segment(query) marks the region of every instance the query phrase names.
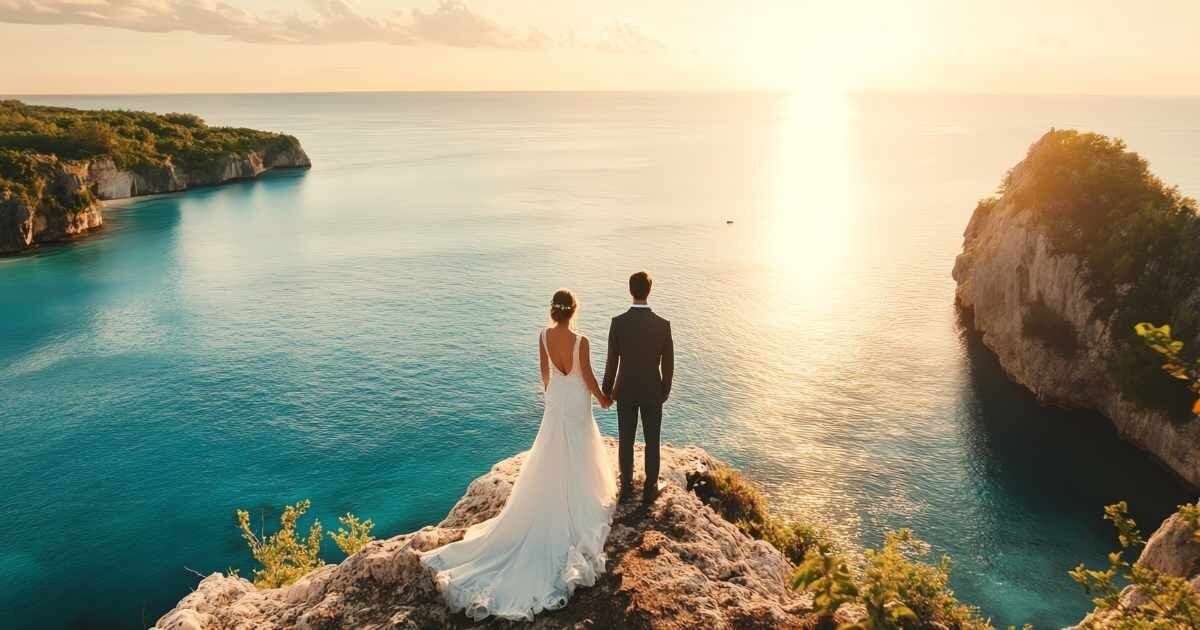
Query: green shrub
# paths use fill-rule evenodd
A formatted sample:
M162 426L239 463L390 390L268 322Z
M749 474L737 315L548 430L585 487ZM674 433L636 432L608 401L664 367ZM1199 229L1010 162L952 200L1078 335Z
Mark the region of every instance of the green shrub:
M1173 338L1170 325L1156 326L1146 321L1135 325L1135 332L1144 342L1146 349L1162 357L1165 362L1161 366L1162 370L1172 378L1186 383L1194 394L1200 395L1200 357L1186 355L1184 343ZM1200 396L1193 401L1191 410L1192 414L1200 414Z
M792 564L801 564L805 559L807 552L817 544L826 542L824 532L810 525L799 521L786 521L772 516L769 512L766 500L758 489L746 480L735 470L726 466L719 466L715 469L689 475L688 488L726 520L734 524L748 536L768 542L782 553Z
M107 125L101 122L93 120L83 120L78 122L70 128L70 133L82 149L88 152L99 154L104 154L114 151L119 146L120 142L115 132Z
M992 628L991 624L979 618L977 610L958 601L949 585L950 557L943 555L937 564L928 564L922 561L930 552L929 546L914 536L909 529L887 533L883 546L879 550L867 549L860 589L868 618L873 623L867 628L883 628L902 627L899 622L918 621L926 625L937 623L951 628L974 629Z
M272 535L259 537L250 529L249 514L246 510L236 510L237 521L243 537L249 546L253 557L263 568L254 570L254 584L261 588L276 588L291 584L308 573L324 565L319 556L322 531L320 521L313 522L305 539L301 540L296 537L297 520L306 513L311 503L306 499L294 505L286 506L280 518L280 529Z
M1108 554L1108 567L1102 570L1091 570L1081 563L1069 575L1093 597L1096 609L1089 621L1081 626L1085 628L1123 630L1200 629L1200 594L1193 590L1185 578L1169 575L1126 560L1125 552L1135 553L1145 542L1134 521L1127 515L1128 507L1125 501L1105 507L1105 519L1112 521L1117 532L1120 551ZM1200 504L1189 504L1178 507L1186 525L1192 528L1194 539L1200 542ZM1140 590L1141 597L1122 600L1121 593L1124 582Z
M849 568L845 559L824 543L811 548L793 576L792 586L810 591L814 597L814 610L823 625L829 625L838 609L845 604L860 604L866 613L860 621L842 626L842 630L900 630L906 628L950 628L964 630L984 630L993 628L989 621L981 619L977 610L958 601L949 585L950 559L944 555L936 565L922 561L929 553L929 546L913 536L911 531L905 529L888 533L880 549L867 549L861 570L856 574Z
M1074 358L1078 350L1078 334L1073 324L1046 304L1040 293L1038 298L1029 304L1023 316L1022 325L1022 333L1024 337L1039 341L1042 345L1067 359Z
M858 587L844 557L827 544L818 544L810 548L794 574L791 583L792 588L807 590L813 594L813 608L821 626L831 626L835 614L842 605L858 602L859 593Z
M374 539L370 532L374 528L373 520L360 521L357 516L348 513L339 517L339 521L348 529L340 528L336 533L330 532L330 536L341 551L348 556L355 554Z
M310 501L306 499L285 508L280 518L280 527L278 531L268 536L264 534L257 535L251 530L248 511L236 510L237 523L243 538L247 542L253 557L262 567L253 571L255 585L261 588L275 588L288 585L325 564L320 555L322 528L320 520L314 520L304 540L297 538L297 522L311 507ZM341 551L348 556L356 553L374 539L371 533L375 523L370 519L363 521L353 514L348 513L338 518L342 525L337 532L328 533Z

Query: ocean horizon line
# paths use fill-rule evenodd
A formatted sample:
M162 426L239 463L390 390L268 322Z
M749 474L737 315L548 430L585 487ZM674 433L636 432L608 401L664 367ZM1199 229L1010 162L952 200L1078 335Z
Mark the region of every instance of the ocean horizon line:
M770 89L620 90L509 90L443 89L439 90L329 90L223 91L135 92L61 92L0 94L0 99L64 97L78 98L103 97L221 96L330 95L365 94L394 95L404 94L413 95L589 95L632 95L636 94L655 95L753 95L836 94L846 96L942 97L1033 98L1111 98L1142 99L1200 99L1200 93L1123 93L1025 92L943 91L894 90L858 90L830 91Z

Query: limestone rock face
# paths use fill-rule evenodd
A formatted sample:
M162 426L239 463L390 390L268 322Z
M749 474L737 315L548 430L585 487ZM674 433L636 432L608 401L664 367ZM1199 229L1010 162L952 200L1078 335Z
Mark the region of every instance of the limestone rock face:
M69 238L100 226L103 221L98 203L85 203L78 207L44 207L36 205L4 188L0 193L0 254L21 251L37 243ZM61 198L76 194L85 188L85 169L78 164L61 162L52 156L41 156L40 163L46 173L45 188L48 195Z
M329 565L282 589L259 590L245 579L215 573L207 577L171 611L158 620L156 628L170 630L221 628L512 628L789 628L812 627L811 596L791 592L786 583L791 568L781 554L767 543L750 539L704 504L687 487L687 476L718 465L703 449L663 447L662 478L668 483L653 506L643 510L636 504L618 509L606 548L609 567L594 587L579 589L565 608L540 615L530 624L491 620L474 622L445 608L429 571L419 563L418 553L459 539L466 527L496 515L503 506L526 455L506 459L469 485L466 493L439 525L374 543L338 565ZM615 469L615 441L606 444Z
M75 210L52 204L31 204L4 190L0 190L0 254L21 252L37 244L67 239L101 226L103 222L99 200L120 199L143 195L181 191L190 187L215 185L234 180L252 178L274 168L308 168L312 163L296 139L287 136L286 141L249 151L243 155L231 154L207 167L187 170L168 161L161 166L127 170L122 169L109 157L63 163L53 156L41 156L51 167L52 173L47 184L49 198L58 198L63 195L90 192L94 200Z
M1177 424L1161 411L1144 409L1124 398L1108 367L1116 352L1110 321L1093 317L1095 303L1090 297L1083 262L1072 255L1056 254L1028 211L1014 201L1015 191L1032 184L1032 176L1021 162L1012 170L1010 190L993 205L980 204L966 228L962 253L956 259L952 275L957 283L956 300L985 343L997 355L1004 371L1046 403L1095 410L1110 418L1124 438L1146 450L1193 484L1200 485L1200 422ZM1038 300L1073 326L1078 349L1070 357L1022 334L1024 317Z

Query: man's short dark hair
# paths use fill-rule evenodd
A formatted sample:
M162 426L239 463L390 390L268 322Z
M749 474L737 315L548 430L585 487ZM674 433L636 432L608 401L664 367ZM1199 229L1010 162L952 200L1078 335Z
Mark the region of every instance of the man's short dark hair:
M653 279L647 271L640 271L631 275L629 279L629 289L633 298L637 300L643 300L647 299L653 284Z

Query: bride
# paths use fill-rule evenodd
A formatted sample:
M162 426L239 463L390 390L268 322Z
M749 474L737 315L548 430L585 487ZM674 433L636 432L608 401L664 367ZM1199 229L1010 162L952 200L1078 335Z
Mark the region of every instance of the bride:
M462 540L421 554L421 562L435 571L438 586L451 610L462 610L475 621L491 615L512 620L532 620L537 613L563 607L577 586L592 586L605 567L604 545L610 529L616 484L592 411L591 399L594 395L604 409L613 402L601 392L591 368L588 339L571 329L578 304L571 290L559 290L554 294L549 312L554 324L539 335L540 368L545 394L545 408L539 431L511 491L507 504L497 516L468 528Z

